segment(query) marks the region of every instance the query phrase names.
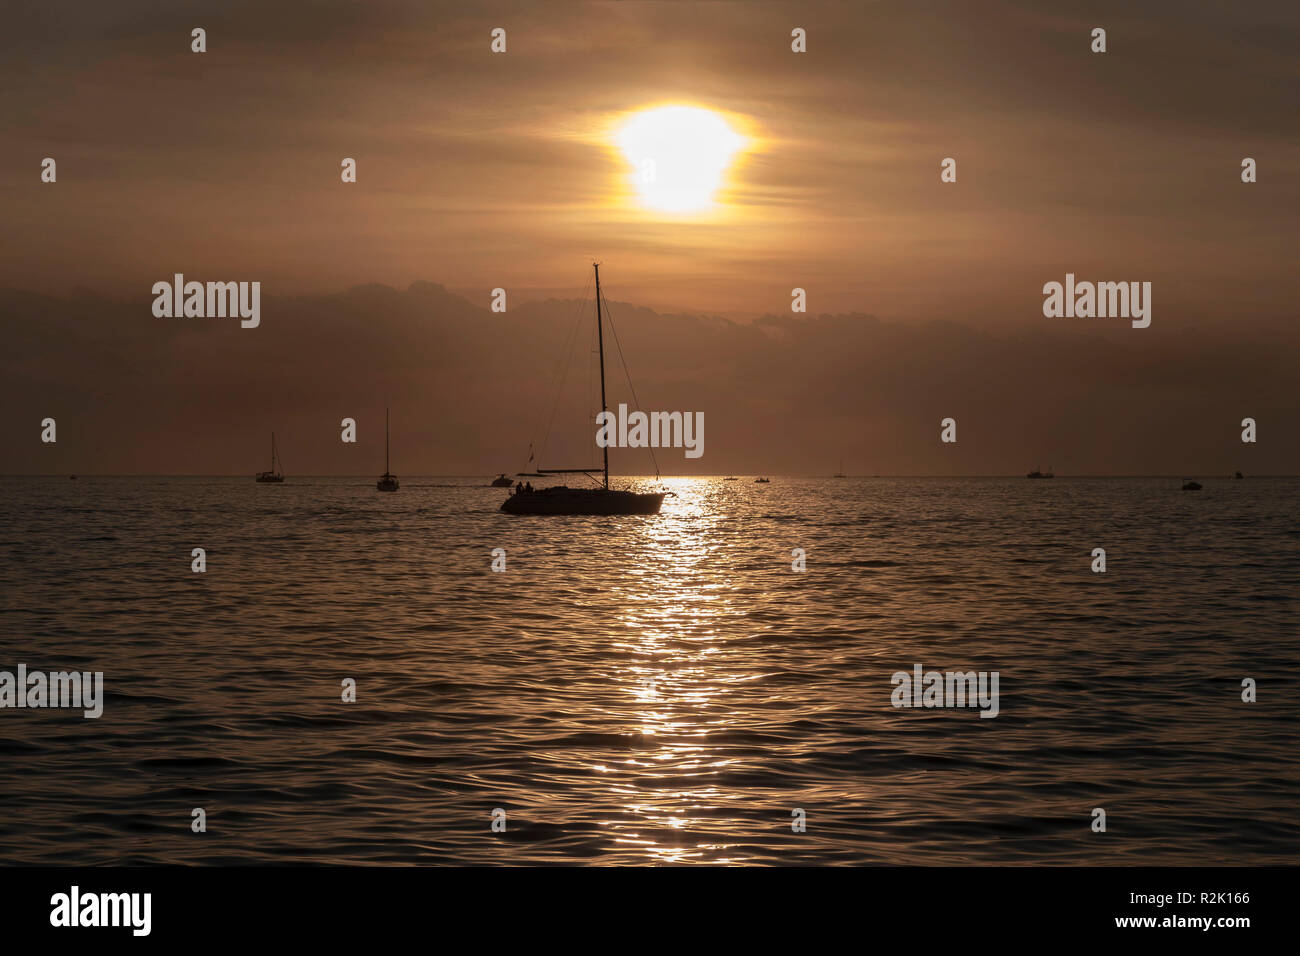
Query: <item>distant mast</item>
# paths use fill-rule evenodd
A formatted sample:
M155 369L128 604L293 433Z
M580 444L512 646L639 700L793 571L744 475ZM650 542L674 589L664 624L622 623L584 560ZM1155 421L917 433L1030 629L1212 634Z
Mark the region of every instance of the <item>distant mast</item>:
M386 405L385 412L385 471L376 484L377 490L387 492L396 492L400 486L398 479L390 471L390 443L389 410Z
M255 478L256 481L264 483L281 483L284 479L283 473L277 470L278 464L278 457L274 432L272 432L271 445L271 461L270 470L256 473Z
M601 294L599 278L599 263L592 263L595 274L597 319L601 385L602 413L607 413L603 343L603 325L601 307ZM609 490L608 445L607 441L603 448L603 485L605 490Z

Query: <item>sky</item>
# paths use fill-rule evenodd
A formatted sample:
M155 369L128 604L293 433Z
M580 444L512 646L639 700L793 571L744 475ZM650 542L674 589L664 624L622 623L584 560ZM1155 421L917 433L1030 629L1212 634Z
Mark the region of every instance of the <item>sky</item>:
M235 395L195 392L197 381L229 382L264 364L295 389L278 418L315 389L313 368L341 366L334 384L373 410L377 391L440 398L439 419L460 423L414 460L422 470L501 470L496 411L439 391L381 342L367 380L345 371L358 337L391 329L391 316L341 337L310 331L344 322L360 286L384 301L386 285L417 334L434 329L446 348L483 330L448 327L453 316L516 336L529 307L563 332L558 301L580 296L599 257L609 294L663 340L674 316L717 331L739 355L642 355L642 373L683 407L717 408L701 470L815 470L798 441L775 453L764 436L798 421L816 456L854 435L868 473L951 473L955 462L934 448L936 387L969 381L946 405L975 402L978 389L1005 415L1044 420L1041 435L1011 428L963 453L958 473L1014 473L1041 461L1093 472L1230 466L1241 448L1200 444L1260 406L1272 409L1259 464L1294 472L1295 264L1300 164L1300 7L1292 3L675 3L318 3L307 6L128 1L111 5L14 3L0 42L0 199L4 212L0 315L12 344L0 393L9 409L63 404L91 434L116 436L114 444L88 442L80 471L243 470L244 440L264 444L261 415ZM677 216L644 205L615 134L637 112L669 103L710 109L746 139L707 211ZM152 316L152 284L180 272L193 279L261 281L266 304L260 329ZM1045 318L1042 286L1069 273L1088 280L1152 282L1152 327L1138 331L1117 320ZM96 393L129 420L169 366L191 370L169 393L176 406L211 408L229 437L192 450L179 420L146 435L115 431ZM717 391L746 362L777 378L791 395L901 366L909 367L888 395L849 391L864 407L774 405L767 383L736 381L737 395ZM46 471L50 450L30 447L28 420L4 416L12 471ZM1120 382L1140 439L1113 446L1110 415ZM356 472L322 447L299 461L319 472ZM421 314L423 282L436 285L443 313ZM340 182L341 158L357 159L357 183ZM1258 183L1241 183L1242 157L1257 160ZM57 183L40 182L41 159L57 159ZM1107 53L1090 52L1092 28L1107 29ZM488 313L494 288L507 290L506 314ZM766 351L777 334L799 344L783 356ZM207 53L191 53L191 29L207 30ZM806 290L807 314L790 313L792 289ZM807 30L807 53L790 51L793 28ZM957 182L939 181L943 158L956 159ZM506 29L507 52L490 51L495 27ZM1162 430L1142 408L1171 408ZM1215 422L1179 422L1198 407Z

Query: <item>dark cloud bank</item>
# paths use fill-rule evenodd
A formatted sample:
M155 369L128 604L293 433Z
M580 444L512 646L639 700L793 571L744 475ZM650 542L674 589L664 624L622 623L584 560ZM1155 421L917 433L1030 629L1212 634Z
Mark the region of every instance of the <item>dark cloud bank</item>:
M395 470L402 474L484 474L520 467L555 409L548 465L593 461L594 426L581 421L590 411L592 313L579 322L575 301L512 302L508 313L494 313L433 283L417 283L404 292L373 284L330 295L281 298L264 289L261 327L241 330L237 319L155 319L148 294L129 304L82 292L66 299L13 290L0 291L0 321L6 346L0 358L0 434L7 473L249 474L265 466L268 433L275 428L290 474L371 474L381 471L383 405L393 406ZM861 314L772 317L745 324L708 316L663 314L614 302L614 317L642 408L705 412L705 455L692 462L673 449L658 456L664 474L829 474L843 457L846 471L859 474L1015 474L1050 462L1060 474L1272 474L1300 472L1295 416L1296 337L1284 323L1205 321L1198 326L1156 313L1151 329L1135 330L1122 320L1042 320L1042 325L993 331L955 321L896 323ZM615 452L615 467L640 474L652 469L645 452ZM616 354L612 354L610 404L630 400ZM339 422L348 415L361 423L358 445L341 444ZM1248 415L1259 421L1259 444L1241 444L1239 422ZM949 415L958 420L958 444L939 443L939 421ZM40 443L40 420L58 419L58 445Z

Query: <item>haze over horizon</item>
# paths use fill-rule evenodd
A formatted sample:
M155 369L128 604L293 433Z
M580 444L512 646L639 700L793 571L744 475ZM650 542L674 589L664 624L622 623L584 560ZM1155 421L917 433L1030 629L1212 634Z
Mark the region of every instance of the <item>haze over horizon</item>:
M627 358L644 408L705 413L705 456L659 455L664 473L827 473L896 474L1018 474L1049 463L1061 474L1300 473L1293 383L1300 351L1293 252L1300 213L1299 8L1296 4L1121 3L848 4L702 3L451 4L406 0L365 5L325 0L308 16L243 0L222 4L131 0L105 8L16 4L0 39L0 132L13 147L0 162L8 247L0 262L5 471L230 474L262 468L267 432L278 431L290 473L366 474L381 468L374 422L392 404L397 472L487 474L521 466L565 355L571 310L597 258L606 263L607 296L626 306ZM154 317L149 289L179 272L196 281L260 282L262 325L248 331L231 320ZM1113 318L1046 318L1042 288L1071 274L1082 280L1152 283L1151 327ZM644 190L638 158L648 151L666 178L710 200L682 210ZM656 133L651 119L667 104L694 108L703 122ZM591 441L581 402L558 417L556 440ZM343 448L336 433L345 415L364 422L358 446ZM58 419L58 446L40 445L38 422ZM959 420L957 445L938 443L939 420ZM1240 442L1244 417L1259 422L1259 444ZM1108 30L1108 52L1090 51L1090 29ZM1258 162L1258 182L1241 182L1243 156ZM487 311L495 288L509 296L505 314ZM806 291L807 314L791 314L792 290ZM57 159L57 181L41 181L42 158ZM555 447L556 458L591 455L592 447ZM807 31L807 52L791 51L794 27ZM956 159L956 182L939 180L944 158ZM206 51L191 51L193 28L206 29ZM356 182L341 181L343 159L356 159ZM491 51L495 28L508 33L506 52Z
M10 451L5 473L239 474L264 468L270 430L276 430L289 474L354 475L382 471L384 403L392 406L393 468L398 474L468 475L520 470L552 424L542 463L550 468L596 463L593 306L570 300L522 302L499 314L426 281L403 291L371 284L328 295L262 298L263 324L244 330L234 318L154 319L147 298L127 303L83 294L66 299L0 289L0 332L14 347L0 356L0 439ZM704 456L690 461L679 448L657 450L662 474L831 474L840 464L852 475L1011 475L1051 464L1058 474L1291 474L1300 472L1300 448L1281 437L1294 431L1293 371L1300 356L1287 326L1261 324L1248 339L1216 326L1053 324L1037 329L989 331L958 322L893 323L866 314L769 316L748 323L708 316L662 313L621 302L615 293L609 305L641 408L704 412ZM606 341L610 408L632 401L615 346ZM613 449L610 463L615 474L654 473L645 450ZM40 444L38 423L48 415L59 421L58 444ZM1249 414L1259 422L1259 443L1240 442L1240 420ZM939 442L939 422L948 415L958 420L958 443ZM339 441L343 417L359 421L357 444Z

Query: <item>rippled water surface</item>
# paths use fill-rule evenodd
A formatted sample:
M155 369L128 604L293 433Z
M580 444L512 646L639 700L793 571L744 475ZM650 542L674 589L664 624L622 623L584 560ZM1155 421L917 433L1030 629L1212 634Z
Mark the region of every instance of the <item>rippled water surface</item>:
M259 486L247 478L0 478L0 670L103 670L108 699L98 721L67 710L0 709L0 863L589 863L1180 864L1297 862L1297 585L1300 581L1300 480L1206 478L1201 493L1182 493L1177 479L773 479L771 484L678 478L658 518L509 517L484 479L405 478L398 494L377 494L372 479L291 478L282 486ZM969 709L894 709L892 673L924 669L999 671L1001 698L996 720ZM1258 703L1240 701L1244 677L1258 681ZM192 808L206 809L208 832L191 833ZM194 547L207 549L207 573L190 572ZM1108 572L1090 572L1095 547L1106 548ZM1107 833L1091 832L1093 807L1106 809ZM340 701L343 679L357 680L357 703ZM507 832L491 832L493 809L506 810ZM792 833L793 810L806 811L807 833ZM793 549L806 551L807 571L792 571ZM491 571L495 548L505 549L507 571Z

